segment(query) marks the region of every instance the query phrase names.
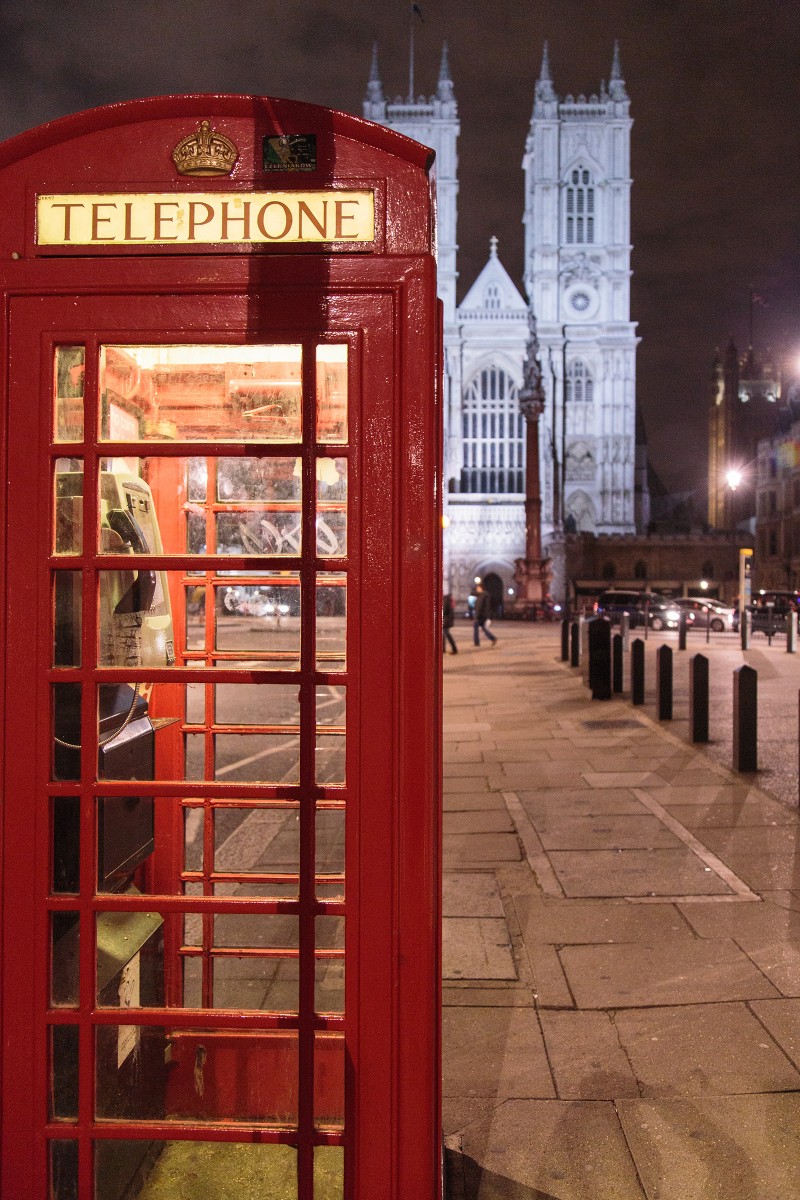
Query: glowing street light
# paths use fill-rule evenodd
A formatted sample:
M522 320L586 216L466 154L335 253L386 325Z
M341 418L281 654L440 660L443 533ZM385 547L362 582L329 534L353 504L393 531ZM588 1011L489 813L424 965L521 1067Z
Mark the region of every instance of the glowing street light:
M731 489L734 490L740 485L743 479L743 474L741 470L737 468L731 468L726 473L726 482Z

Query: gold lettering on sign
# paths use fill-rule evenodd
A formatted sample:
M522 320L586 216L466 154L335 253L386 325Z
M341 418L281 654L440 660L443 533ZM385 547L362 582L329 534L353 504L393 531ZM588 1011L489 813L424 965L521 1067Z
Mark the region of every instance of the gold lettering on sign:
M63 195L41 195L37 197L36 245L43 246L117 246L150 244L209 245L275 243L310 243L373 242L375 237L374 195L372 190L329 190L302 192Z

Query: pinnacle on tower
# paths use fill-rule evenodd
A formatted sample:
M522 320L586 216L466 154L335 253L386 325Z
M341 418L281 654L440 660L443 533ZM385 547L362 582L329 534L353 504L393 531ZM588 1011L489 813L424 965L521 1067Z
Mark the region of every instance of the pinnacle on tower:
M384 97L379 73L378 62L378 44L376 40L373 44L370 74L367 86L366 101L370 103L375 103L379 104L384 102Z
M615 39L612 58L612 63L609 84L609 94L612 100L622 101L628 99L624 81L622 75L620 60L619 40Z
M490 258L497 258L497 253L498 239L494 234L490 238Z
M535 90L535 97L537 101L555 101L557 97L554 89L551 75L549 55L549 44L546 39L543 46L543 51L540 71Z
M454 100L453 82L450 72L449 61L448 44L445 40L443 46L437 88L437 95L438 99L444 102L449 102Z

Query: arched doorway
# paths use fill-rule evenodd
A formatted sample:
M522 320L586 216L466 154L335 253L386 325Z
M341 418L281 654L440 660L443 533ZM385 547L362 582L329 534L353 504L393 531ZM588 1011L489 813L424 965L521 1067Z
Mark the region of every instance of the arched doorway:
M503 613L504 592L502 579L493 571L484 576L482 582L485 589L489 596L491 605L491 612L493 617L501 617Z

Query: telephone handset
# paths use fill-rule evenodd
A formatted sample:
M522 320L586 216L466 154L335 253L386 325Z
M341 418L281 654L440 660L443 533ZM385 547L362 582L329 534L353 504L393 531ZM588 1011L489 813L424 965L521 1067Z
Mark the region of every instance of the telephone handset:
M117 603L114 610L116 614L129 613L147 613L151 608L156 590L156 573L152 571L139 571L136 578ZM129 511L121 509L109 509L105 516L109 526L120 538L126 547L130 547L133 553L148 554L148 546L143 531Z

